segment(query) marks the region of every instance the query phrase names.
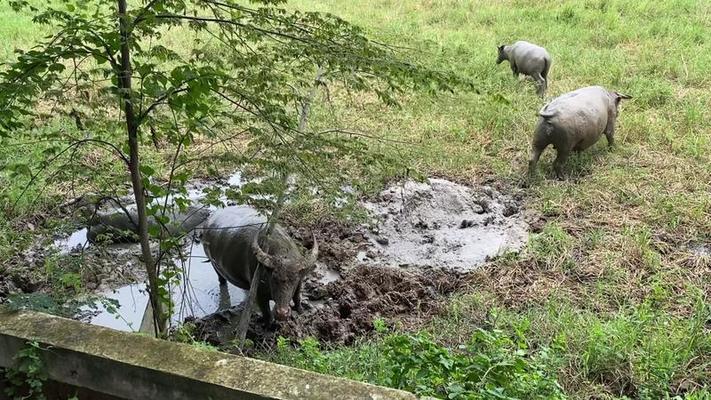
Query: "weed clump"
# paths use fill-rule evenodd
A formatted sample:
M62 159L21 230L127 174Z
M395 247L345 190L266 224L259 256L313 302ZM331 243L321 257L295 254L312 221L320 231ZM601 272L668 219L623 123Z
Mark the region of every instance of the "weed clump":
M333 351L322 351L317 340L309 338L303 340L295 347L290 346L286 340L280 340L277 349L272 357L277 361L320 372L366 380L372 383L406 390L421 396L451 399L504 399L564 399L565 395L556 380L556 373L547 364L548 350L542 349L532 352L514 341L501 331L479 329L471 338L469 342L452 349L437 343L432 336L422 333L413 335L403 334L384 334L382 326L380 339L357 349L343 348Z

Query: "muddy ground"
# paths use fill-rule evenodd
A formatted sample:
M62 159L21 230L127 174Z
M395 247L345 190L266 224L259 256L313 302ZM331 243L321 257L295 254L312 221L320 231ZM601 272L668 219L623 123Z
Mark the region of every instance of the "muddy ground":
M254 312L248 337L255 343L254 349L269 349L280 335L296 341L311 335L323 343L349 344L373 331L373 321L379 317L389 324L402 323L416 327L444 310L451 295L476 284L477 275L483 267L496 268L490 261L505 251L518 251L525 244L528 232L538 232L546 221L525 211L522 192L495 186L469 187L440 179L432 179L426 182L408 182L392 185L372 198L362 200L361 205L369 211L370 221L360 224L324 219L312 226L300 226L298 221L285 221L294 238L310 246L311 232L315 233L320 244L318 268L304 282L304 312L293 314L290 320L267 329L258 322L259 312ZM112 289L124 290L123 300L143 296L140 292L145 279L139 258L141 249L135 244L112 246L85 245L86 235L78 224L75 233L42 238L4 263L5 273L0 274L0 300L6 299L10 293L52 292L51 266L58 261L74 265L87 289L110 296ZM187 282L203 292L184 301L200 299L208 304L181 304L182 313L172 319L190 323L195 338L230 350L234 324L241 313L243 293L231 287L231 309L223 303L214 271L205 262L201 244L188 243L184 250L195 258L191 268L200 280ZM708 265L711 253L709 244L695 242L689 249L696 261ZM134 304L132 319L135 328L140 322L145 302ZM106 326L122 329L111 324L114 317L103 315ZM239 179L232 179L228 184L240 184ZM493 276L506 271L489 271ZM76 318L88 316L86 310Z
M361 265L343 273L340 279L324 285L313 279L305 284L307 295L306 308L301 314L295 313L290 320L267 327L261 324L254 312L247 338L253 341L257 350L270 349L279 335L295 341L308 337L316 338L322 343L350 345L359 337L366 336L374 330L374 319L383 318L388 324L397 321L422 321L442 311L449 295L467 285L466 273L436 269L428 269L421 271L411 271L385 267L377 267ZM195 338L220 347L231 349L232 327L236 325L243 307L237 306L224 312L212 314L204 318L186 320L195 325Z
M321 248L318 269L304 281L304 311L278 326L265 329L256 319L260 316L255 311L249 336L259 348L270 348L278 335L295 340L311 336L325 343L348 344L372 331L374 319L381 318L389 323L400 322L418 323L441 311L452 293L466 286L469 273L506 250L518 250L525 243L527 232L521 194L507 194L503 189L486 186L472 188L441 179L432 179L425 182L410 181L390 186L371 199L362 200L361 205L369 211L370 221L360 224L321 220L316 226L300 227L298 221L285 221L295 239L309 243L312 231L316 233ZM121 301L134 300L133 315L121 317L132 322L128 328L135 329L141 318L142 303L136 301L143 276L139 260L140 251L137 245L108 246L86 245L86 233L79 230L55 242L56 249L82 265L81 270L90 289L107 294L113 288L122 293ZM173 319L194 323L196 338L227 348L232 338L232 328L240 313L242 294L233 295L230 309L212 313L208 309L202 316ZM48 247L47 240L24 253L26 268L41 272L49 256L41 249ZM206 308L216 307L218 291L213 288L202 294L203 298L215 299ZM189 190L196 202L205 183L198 182ZM191 268L197 274L210 266L199 259ZM242 183L238 175L222 185L238 186ZM47 283L40 281L36 286L26 285L21 291L33 291ZM202 249L199 243L185 248L191 252ZM191 305L181 304L182 309L191 310ZM124 329L109 323L112 328Z
M386 188L374 200L363 202L363 206L379 221L370 227L368 235L373 255L364 254L360 261L372 264L405 267L438 267L465 271L477 268L483 263L507 251L517 251L526 243L528 227L522 216L522 193L504 193L490 186L470 187L446 180L433 178L423 182L409 181Z
M468 286L473 270L505 251L518 251L525 242L527 231L521 196L505 194L492 187L471 188L441 179L433 179L426 182L409 182L389 187L373 198L361 202L372 218L370 222L356 226L334 221L323 221L317 226L291 230L295 238L308 240L311 230L315 231L321 247L318 270L304 283L305 311L295 315L287 322L265 329L254 314L248 336L258 349L267 349L273 346L278 336L296 340L311 336L323 343L346 345L374 330L373 320L380 318L391 324L397 322L418 325L444 309L451 294ZM188 320L194 327L195 338L229 349L233 329L242 311L242 305L201 318Z
M52 274L56 263L62 263L61 267L62 271L72 271L78 274L82 283L89 291L99 291L116 287L132 282L138 282L144 279L146 273L139 266L139 251L131 246L115 246L109 249L98 247L81 250L77 249L68 257L54 246L51 239L45 238L5 261L3 266L4 272L0 274L0 303L10 295L21 293L30 293L52 290L53 280Z

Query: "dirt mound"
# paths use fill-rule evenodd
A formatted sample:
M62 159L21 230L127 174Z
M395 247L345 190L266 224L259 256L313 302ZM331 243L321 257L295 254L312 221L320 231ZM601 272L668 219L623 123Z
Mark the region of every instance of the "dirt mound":
M383 267L359 266L343 274L342 279L323 285L322 290L311 290L309 296L312 301L305 311L279 326L274 330L265 330L258 321L258 315L253 315L248 337L261 349L273 347L278 335L295 340L311 336L324 343L341 344L351 344L357 337L366 335L373 330L373 322L377 317L391 322L402 317L426 318L440 311L448 294L462 287L466 280L462 273L438 269L412 271ZM234 307L228 311L191 321L196 325L197 338L219 346L226 345L230 334L231 324L235 324L241 311L241 307Z

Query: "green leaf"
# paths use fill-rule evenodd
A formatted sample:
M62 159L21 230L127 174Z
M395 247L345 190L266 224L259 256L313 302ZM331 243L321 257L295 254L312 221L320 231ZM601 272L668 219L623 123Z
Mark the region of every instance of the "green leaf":
M63 64L59 63L56 63L49 66L48 71L53 72L61 72L65 70L66 68Z
M140 166L140 170L143 175L147 177L153 176L155 174L155 170L150 166L145 164L143 164Z

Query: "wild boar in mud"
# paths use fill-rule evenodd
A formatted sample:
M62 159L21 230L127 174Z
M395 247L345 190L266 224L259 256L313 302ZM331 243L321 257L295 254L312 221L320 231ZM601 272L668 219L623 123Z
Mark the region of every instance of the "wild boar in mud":
M114 212L103 214L93 212L89 219L87 238L92 244L98 241L119 242L138 242L138 216L136 210L119 210ZM210 211L202 207L191 206L184 212L168 212L166 216L170 221L165 224L160 224L153 215L148 217L148 227L156 227L161 230L163 237L176 237L191 231L201 223L206 220Z
M254 209L246 206L233 206L216 211L208 220L203 228L202 240L206 254L220 277L220 284L225 285L227 280L234 285L243 289L249 289L254 272L258 264L263 265L265 273L257 286L257 302L263 317L263 322L270 324L273 318L268 301L275 300L274 314L278 320L286 320L290 314L289 302L293 299L295 309L301 312L301 287L303 278L314 269L318 254L318 245L315 239L310 254L304 255L299 247L282 226L275 225L270 235L266 237L266 218Z
M498 52L497 65L508 59L514 77L518 77L519 74L527 75L533 78L537 84L537 94L543 98L548 85L548 75L552 61L550 56L544 48L525 41L518 41L511 45L502 45L498 46Z
M554 169L559 180L564 179L562 167L572 151L580 152L595 144L604 132L606 136L609 146L613 146L615 126L621 100L632 98L630 96L616 92L611 92L600 86L589 86L561 95L543 107L539 112L539 117L533 138L531 158L529 162L529 178L532 177L541 154L548 145L552 144L557 151L557 157L554 162Z

